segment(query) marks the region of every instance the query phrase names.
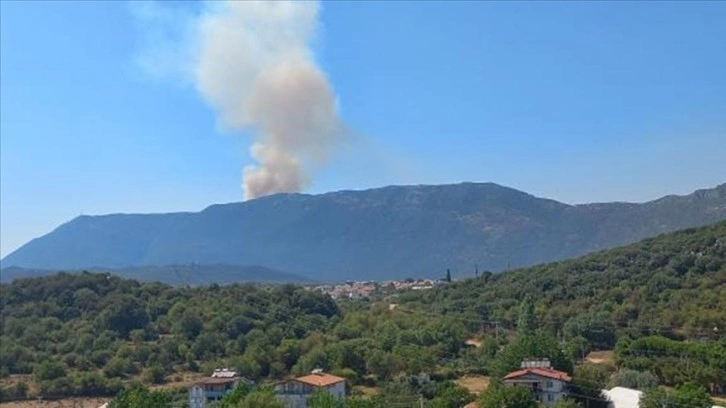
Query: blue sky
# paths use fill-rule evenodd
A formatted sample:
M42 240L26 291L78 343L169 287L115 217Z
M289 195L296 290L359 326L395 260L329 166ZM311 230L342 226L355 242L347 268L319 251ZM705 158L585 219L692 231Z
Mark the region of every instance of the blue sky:
M341 115L360 137L341 151L328 166L317 170L309 192L365 188L392 184L451 183L463 181L491 181L569 203L601 201L645 201L670 193L681 194L726 182L726 24L726 2L513 2L332 2L323 4L315 49L318 62L327 73L339 99ZM199 210L212 203L241 200L241 167L250 163L248 134L220 133L214 113L189 84L155 77L138 66L138 56L148 37L127 2L4 2L1 6L0 193L0 251L3 255L79 214ZM172 3L170 7L195 7L189 3Z

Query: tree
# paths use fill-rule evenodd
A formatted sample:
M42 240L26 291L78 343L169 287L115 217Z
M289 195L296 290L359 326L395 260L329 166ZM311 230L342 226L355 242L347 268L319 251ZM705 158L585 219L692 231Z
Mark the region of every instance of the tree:
M566 398L559 401L555 404L554 408L582 408L582 404L572 399Z
M713 402L704 388L694 383L686 383L679 387L677 387L673 395L675 402L680 406L687 406L695 408L707 408L712 406Z
M493 375L500 378L512 371L520 368L522 360L526 358L548 358L555 369L571 373L573 372L573 365L571 360L564 354L556 340L550 336L542 333L533 335L520 337L516 339L502 350L497 356L493 366Z
M99 315L99 319L103 328L117 332L125 339L132 330L145 328L149 321L149 316L141 304L131 295L114 295L108 299L108 303L101 314Z
M450 283L452 280L451 276L450 269L447 269L446 276L446 281Z
M427 407L434 408L459 408L464 406L468 403L472 401L471 395L467 389L461 387L450 381L444 381L446 382L433 383L426 385L428 386L433 385L434 389L433 397L428 402ZM424 391L424 395L428 397Z
M145 369L143 373L143 378L146 383L156 384L160 384L164 383L165 379L165 374L166 374L164 369L161 365L155 364Z
M529 336L533 335L536 329L536 321L534 304L530 295L526 295L520 305L520 309L517 327L518 334L521 336Z
M165 392L159 391L154 391L141 387L129 390L123 391L116 396L109 404L109 408L171 408L171 396Z
M656 387L658 384L658 378L653 374L647 371L644 372L625 368L622 368L612 375L608 385L612 388L617 386L642 390L650 389Z
M523 387L517 386L506 386L499 384L493 384L490 388L482 394L478 401L480 406L485 407L510 408L537 408L537 402L530 391Z
M372 400L354 396L349 398L345 402L345 408L376 408L375 401Z
M86 396L99 396L112 394L114 390L110 389L108 382L104 376L96 372L84 372L76 374L73 378L74 385L78 394Z
M37 365L36 366L33 371L36 382L54 380L58 378L66 376L66 367L63 363L53 360L46 360Z
M104 366L103 371L105 375L109 378L120 377L125 377L132 374L136 374L137 370L133 363L127 358L114 357Z
M373 350L370 354L366 362L366 367L369 372L377 376L381 380L387 379L392 375L396 373L398 369L398 365L396 359L389 353L379 350Z
M690 382L677 388L673 391L666 391L660 388L652 388L645 391L641 399L640 404L640 408L679 408L683 407L696 408L707 408L711 407L713 403L709 396L703 388Z
M232 391L228 393L221 399L217 408L233 408L239 405L247 396L250 392L249 388L245 382L240 382Z
M272 390L268 389L261 389L256 391L251 392L243 398L240 402L233 406L233 408L284 408L284 406L276 397Z
M203 322L199 316L198 312L191 310L185 310L178 322L176 326L176 330L180 333L187 337L188 339L193 340L199 335L203 328Z
M345 404L343 400L337 398L323 389L317 389L310 398L308 405L311 408L344 408Z

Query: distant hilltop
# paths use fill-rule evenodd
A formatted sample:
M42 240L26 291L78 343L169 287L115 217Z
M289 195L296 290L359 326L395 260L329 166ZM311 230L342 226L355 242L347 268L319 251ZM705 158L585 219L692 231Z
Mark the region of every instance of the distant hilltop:
M78 217L46 235L31 241L2 260L2 267L16 266L41 269L126 268L185 264L258 265L320 282L352 280L381 280L417 277L440 278L449 268L455 277L474 275L475 265L481 270L497 271L567 258L636 241L662 233L707 224L726 219L726 184L684 196L670 196L644 203L608 203L569 205L491 183L462 183L451 185L394 186L360 191L343 191L316 195L298 194L280 194L244 202L211 206L197 213L143 214L120 214Z

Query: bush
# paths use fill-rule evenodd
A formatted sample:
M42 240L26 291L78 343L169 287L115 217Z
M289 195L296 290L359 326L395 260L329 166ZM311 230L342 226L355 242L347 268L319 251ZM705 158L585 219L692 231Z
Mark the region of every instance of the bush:
M608 385L612 388L617 386L641 390L645 390L658 386L658 378L653 374L647 371L643 372L625 368L622 368L612 376Z
M152 391L146 388L138 387L130 390L123 391L112 400L109 404L109 408L166 408L171 406L171 396L165 392L157 391Z
M165 372L164 368L159 365L153 365L144 370L143 374L143 378L144 382L148 383L157 384L161 384L165 382Z
M57 361L51 360L46 360L36 365L33 371L36 382L50 381L58 378L66 376L66 368L65 364Z
M100 396L113 394L109 388L107 379L98 373L85 372L77 374L74 378L74 383L77 394L87 396Z
M131 374L135 374L137 371L134 365L128 359L115 357L109 361L103 369L104 374L109 378L120 377L125 377Z

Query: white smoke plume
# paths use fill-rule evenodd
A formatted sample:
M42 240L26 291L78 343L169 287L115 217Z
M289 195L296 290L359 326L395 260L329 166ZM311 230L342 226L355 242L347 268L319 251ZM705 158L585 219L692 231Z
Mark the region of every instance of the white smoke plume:
M344 134L344 126L338 116L336 98L327 78L315 61L311 46L317 30L320 3L305 1L228 1L206 3L201 15L193 20L193 27L184 42L192 44L193 53L163 51L154 55L191 55L191 65L183 69L185 76L191 79L198 92L214 108L221 126L235 131L252 130L255 138L249 153L259 164L243 168L243 187L245 199L249 199L280 192L299 192L309 185L311 171L327 162L329 155ZM137 13L147 20L163 21L164 14L148 7ZM168 62L152 55L156 66L164 70Z
M228 1L207 11L200 20L200 49L194 72L196 88L216 110L221 124L236 130L254 128L256 140L249 151L260 164L256 166L248 166L243 169L243 186L245 199L249 199L279 192L299 192L309 184L309 172L313 167L325 163L331 150L342 136L343 127L337 115L336 98L326 76L316 64L310 46L318 24L319 3L302 1L278 2Z

